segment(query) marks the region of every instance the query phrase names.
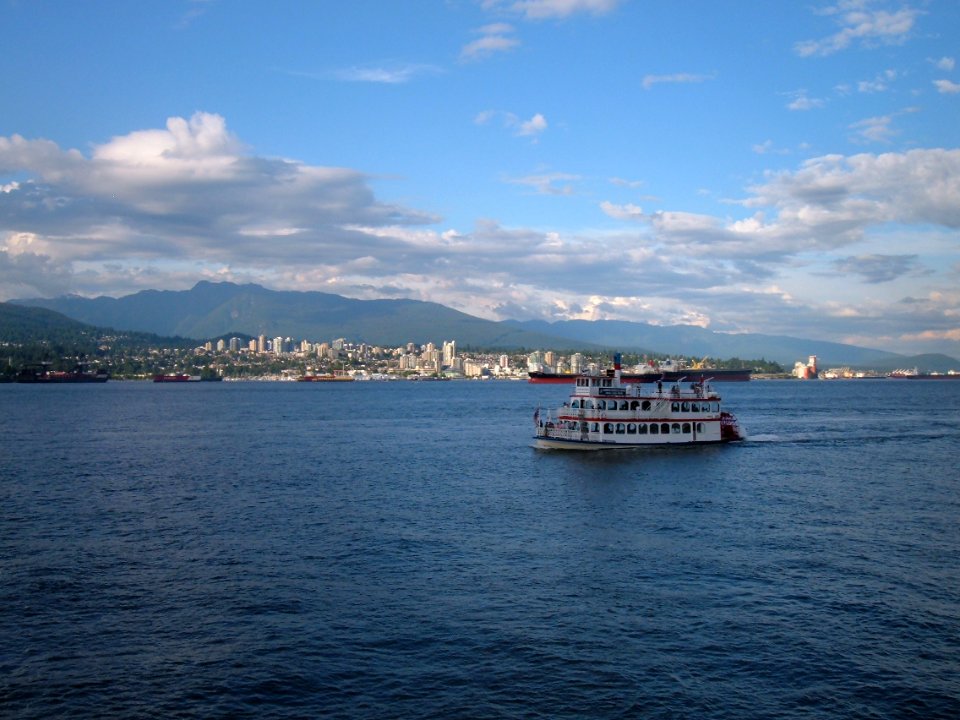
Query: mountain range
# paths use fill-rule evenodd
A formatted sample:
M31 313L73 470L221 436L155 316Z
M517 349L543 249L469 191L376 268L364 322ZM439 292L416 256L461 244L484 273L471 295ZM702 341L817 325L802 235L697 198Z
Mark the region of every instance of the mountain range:
M500 349L553 349L558 351L616 349L629 352L772 360L789 367L810 355L817 355L821 366L843 365L881 370L916 366L928 371L960 370L960 361L944 355L906 356L885 351L832 342L762 334L723 334L695 326L662 326L626 321L487 321L435 303L412 300L358 300L321 292L274 291L255 284L214 283L203 281L186 291L149 290L118 298L102 297L89 299L76 296L10 301L18 305L46 308L83 323L120 330L203 339L239 334L293 337L319 341L342 337L351 341L390 346L456 340L461 347Z

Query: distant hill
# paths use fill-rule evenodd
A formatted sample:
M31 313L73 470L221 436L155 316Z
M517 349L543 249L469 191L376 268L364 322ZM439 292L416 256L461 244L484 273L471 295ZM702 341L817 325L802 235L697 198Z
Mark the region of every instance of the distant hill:
M93 325L204 339L238 333L299 338L319 341L343 337L355 342L397 346L410 342L423 343L455 339L460 345L489 348L525 348L552 347L558 350L587 349L591 345L575 339L545 335L513 325L480 319L435 303L407 300L357 300L320 292L273 291L254 284L213 283L204 281L186 291L145 291L119 298L100 297L93 299L70 296L51 299L17 300L19 304L46 308Z
M96 338L98 334L95 328L54 311L38 307L24 307L8 303L0 303L0 341L18 344L40 342L51 338L72 337L83 338L91 340Z
M795 362L817 354L821 368L844 366L882 370L917 367L922 370L942 372L960 368L960 361L940 354L910 357L888 352L832 342L759 334L724 334L693 326L662 326L626 321L494 322L471 316L435 303L407 300L357 300L320 292L273 291L254 284L213 283L204 281L185 291L145 291L119 298L100 297L91 300L74 296L14 301L21 305L44 308L95 326L205 340L233 334L279 336L321 341L343 337L351 341L390 346L455 339L462 346L494 349L617 350L628 352L722 358L767 359L791 368Z
M105 337L109 336L111 345L115 347L187 347L196 343L181 337L161 337L155 334L136 331L117 331L111 328L98 327L66 316L58 312L40 307L32 307L0 302L0 342L21 345L44 343L55 343L60 345L91 349Z

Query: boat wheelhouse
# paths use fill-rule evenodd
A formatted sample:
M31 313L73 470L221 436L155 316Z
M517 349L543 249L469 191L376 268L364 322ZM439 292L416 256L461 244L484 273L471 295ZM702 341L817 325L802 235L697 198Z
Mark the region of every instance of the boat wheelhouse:
M579 376L568 401L555 411L543 412L538 408L534 416L536 430L534 446L541 449L606 449L675 444L695 444L727 442L744 439L735 417L722 409L720 396L704 379L688 382L684 379L665 385L663 381L641 385L623 384L621 380L620 357L617 353L613 369L602 375Z

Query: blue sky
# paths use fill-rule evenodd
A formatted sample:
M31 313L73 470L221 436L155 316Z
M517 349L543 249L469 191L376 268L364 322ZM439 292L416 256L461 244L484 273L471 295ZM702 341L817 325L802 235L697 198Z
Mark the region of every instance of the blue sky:
M256 282L275 289L323 290L357 298L403 297L434 301L489 319L616 319L835 340L903 352L960 352L960 8L954 0L652 3L635 0L450 0L263 3L225 0L86 3L0 0L0 22L6 61L0 96L0 299L70 294L119 296L143 289L184 289L202 279Z

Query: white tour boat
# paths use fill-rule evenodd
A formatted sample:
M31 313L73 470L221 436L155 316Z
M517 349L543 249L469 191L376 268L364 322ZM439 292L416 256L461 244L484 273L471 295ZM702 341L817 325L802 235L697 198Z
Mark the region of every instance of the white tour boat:
M578 376L570 399L554 412L537 410L534 416L536 430L534 447L542 449L609 449L674 444L720 443L740 440L744 437L734 415L721 409L721 398L705 380L687 382L683 379L666 385L662 382L631 385L621 383L620 353L615 355L614 369L603 374Z

